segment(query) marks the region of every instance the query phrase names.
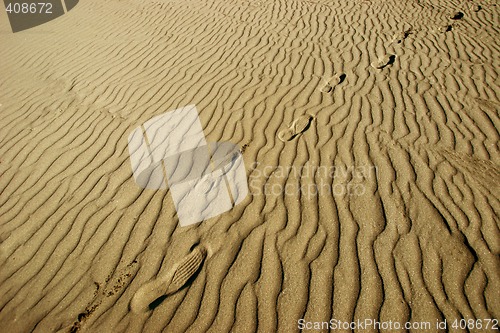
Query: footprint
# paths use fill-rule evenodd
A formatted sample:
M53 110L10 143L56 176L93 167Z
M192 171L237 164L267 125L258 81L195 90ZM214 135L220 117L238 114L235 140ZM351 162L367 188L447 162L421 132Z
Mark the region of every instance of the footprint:
M392 42L395 43L399 44L403 42L412 32L410 29L404 31L396 33L393 37Z
M452 25L446 24L447 25L443 25L439 27L438 26L438 31L442 33L448 32L452 30L453 29Z
M296 135L294 132L293 128L288 128L279 132L278 137L281 141L285 142L287 141L291 141Z
M195 275L206 258L207 252L205 247L198 245L186 257L176 264L164 275L154 280L147 283L138 289L132 298L130 305L131 310L135 313L139 313L146 312L152 308L151 305L156 302L154 301L162 297L165 297L178 291Z
M381 69L393 63L394 63L396 56L392 54L386 54L386 55L379 57L378 60L371 63L371 66L377 69Z
M309 128L311 123L314 118L312 115L307 114L302 116L293 121L291 126L279 132L278 137L282 142L290 141L300 134L304 132Z
M346 78L346 74L342 73L341 74L337 74L327 79L322 79L326 82L325 83L319 90L324 93L329 93L333 91L334 87L342 83L345 79Z
M470 10L475 11L473 12L477 12L481 10L483 8L480 5L476 4L471 4L470 6Z
M450 16L451 19L456 20L462 19L464 16L464 14L463 13L459 11L454 11L456 12L453 12Z

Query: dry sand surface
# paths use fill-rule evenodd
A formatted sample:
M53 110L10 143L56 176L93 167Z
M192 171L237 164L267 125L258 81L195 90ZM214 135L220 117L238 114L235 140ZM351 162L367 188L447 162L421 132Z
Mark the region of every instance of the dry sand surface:
M298 332L300 318L304 325L328 320L432 323L432 328L412 332L475 331L471 329L450 329L452 322L461 319L498 319L500 315L500 170L499 137L500 84L499 5L495 0L462 1L458 0L229 0L83 0L68 14L32 29L12 34L5 11L0 16L0 332ZM137 126L162 113L195 103L207 141L229 141L242 147L251 192L242 203L227 212L196 225L180 228L170 190L141 189L133 179L126 137ZM448 329L438 329L435 322L447 319ZM303 331L327 332L327 327ZM378 331L371 326L356 332Z

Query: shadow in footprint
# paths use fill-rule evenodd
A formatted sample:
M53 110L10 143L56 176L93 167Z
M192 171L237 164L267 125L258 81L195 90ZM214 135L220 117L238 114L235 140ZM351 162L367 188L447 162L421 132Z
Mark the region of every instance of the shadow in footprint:
M453 27L452 25L446 24L448 25L444 25L438 28L439 32L445 33L446 32L452 31Z
M162 295L155 300L149 304L149 310L153 310L161 304L168 296L166 295Z

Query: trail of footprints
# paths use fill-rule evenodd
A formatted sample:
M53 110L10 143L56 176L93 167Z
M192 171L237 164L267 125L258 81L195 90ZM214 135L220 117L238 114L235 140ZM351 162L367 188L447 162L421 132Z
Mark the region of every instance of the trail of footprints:
M441 26L439 26L437 30L442 33L444 33L449 32L453 30L454 22L458 21L464 18L465 14L461 11L458 10L451 12L448 17L448 18L452 21L448 23ZM473 3L469 5L469 10L473 12L479 12L482 8L480 5Z
M189 254L172 267L167 273L141 286L135 293L130 303L130 309L135 313L144 313L154 308L155 302L162 298L175 293L188 284L196 276L207 257L207 248L201 245L196 245ZM278 139L285 143L293 140L309 129L315 118L312 114L306 114L300 116L295 119L285 128L278 132ZM321 77L322 83L318 89L321 93L328 94L332 93L336 87L340 85L345 81L347 77L345 73L339 73L327 78ZM77 332L82 322L86 320L96 309L101 303L100 297L97 297L98 301L88 306L86 310L78 315L78 319L70 329L71 332ZM395 54L388 53L380 56L369 65L377 70L381 70L389 66L395 62L396 56ZM395 33L390 43L397 44L402 44L409 35L413 33L412 29L405 29L405 30ZM462 19L464 16L463 12L457 11L450 14L449 18L454 21ZM117 291L115 287L110 289L108 288L100 293L104 297L112 296ZM438 28L439 32L447 32L452 30L452 24L447 24ZM475 4L471 4L469 9L476 12L481 10L481 6ZM118 283L122 282L119 278ZM96 289L99 290L99 284Z
M291 141L304 132L310 127L313 117L310 115L303 115L293 121L292 124L278 132L278 137L281 141L286 142ZM340 73L328 78L321 77L323 82L321 86L317 89L325 94L332 93L335 88L346 80L346 73ZM380 56L369 65L377 70L381 70L393 64L396 59L396 54L388 53ZM405 29L405 30L395 33L390 43L398 44L402 44L405 39L414 32L412 29ZM460 11L454 11L449 16L450 19L454 21L460 20L464 17L464 13ZM445 24L445 25L438 27L438 31L443 32L451 31L453 27L452 24ZM481 10L481 6L477 4L471 4L469 10L476 12Z
M312 115L306 114L295 119L292 124L278 132L278 138L283 142L291 141L310 128L312 121L314 118ZM345 73L338 73L329 78L319 77L322 79L322 83L318 89L322 93L327 94L332 93L336 87L340 85L345 81L347 77ZM380 70L394 63L396 58L395 54L388 53L381 56L376 60L371 63L371 66L376 69ZM395 34L391 42L392 43L400 44L413 32L411 29L407 29Z
M143 313L152 309L155 302L161 298L175 293L188 284L190 280L196 276L205 260L207 256L207 249L201 245L197 245L190 253L176 264L165 274L145 284L136 291L130 303L130 309L136 313ZM310 114L305 114L300 116L292 121L290 125L278 132L278 139L285 143L291 141L299 136L310 128L315 117ZM322 83L318 90L325 94L329 94L333 92L335 88L343 83L346 79L346 73L339 73L327 78L321 77ZM388 53L380 56L370 64L374 69L381 70L394 63L396 58L395 54ZM397 44L401 44L413 31L411 28L395 33L390 43ZM464 14L458 10L449 15L450 20L459 20L463 18ZM452 31L452 24L447 24L438 28L440 32ZM472 4L469 9L476 12L482 9L478 4Z

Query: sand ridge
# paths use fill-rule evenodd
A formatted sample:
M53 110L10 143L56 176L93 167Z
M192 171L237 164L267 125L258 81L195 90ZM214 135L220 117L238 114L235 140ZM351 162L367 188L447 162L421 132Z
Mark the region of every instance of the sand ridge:
M60 18L30 30L12 34L3 11L0 15L0 252L0 332L298 332L298 319L310 321L373 319L399 322L499 318L500 233L499 150L499 9L495 1L421 1L234 0L108 1L86 0ZM243 147L251 195L233 210L195 226L181 229L169 191L141 190L133 180L127 147L127 136L136 127L155 116L191 104L196 104L207 141L229 141ZM140 311L132 311L134 296L174 273L177 266L184 267L172 294L159 286L140 302ZM210 251L192 254L198 243ZM332 192L310 192L315 185Z

